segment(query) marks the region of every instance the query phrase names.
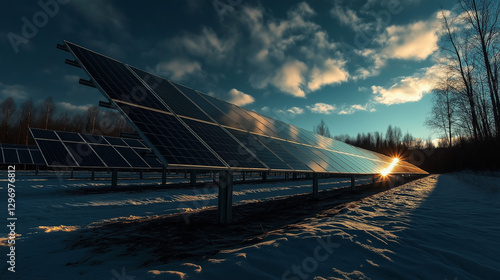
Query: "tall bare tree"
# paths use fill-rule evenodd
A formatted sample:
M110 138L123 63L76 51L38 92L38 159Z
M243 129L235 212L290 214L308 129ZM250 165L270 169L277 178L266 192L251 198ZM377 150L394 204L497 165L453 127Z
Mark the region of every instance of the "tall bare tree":
M11 130L12 117L13 115L16 111L16 106L15 102L12 97L9 97L3 101L0 105L0 118L1 130L5 132L1 134L0 141L3 142L8 142L9 134L10 128Z
M321 119L320 123L316 126L314 126L313 131L318 134L327 137L331 137L330 132L328 127L325 123L323 119Z

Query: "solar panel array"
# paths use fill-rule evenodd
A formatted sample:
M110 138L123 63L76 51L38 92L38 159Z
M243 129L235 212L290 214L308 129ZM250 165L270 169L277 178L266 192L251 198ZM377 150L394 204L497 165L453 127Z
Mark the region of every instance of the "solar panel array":
M44 162L47 166L54 167L71 167L94 168L127 168L142 169L161 168L162 164L155 156L151 157L147 155L153 153L141 140L85 134L37 129L30 128L31 133L43 157Z
M8 144L0 144L0 164L20 164L41 165L45 165L43 158L37 146L22 145Z
M67 47L90 76L94 84L111 103L126 116L139 134L169 168L188 167L210 169L261 170L355 174L378 174L392 164L393 158L352 146L342 142L316 134L300 128L218 99L107 57L69 42L65 42ZM426 174L426 172L406 162L399 162L390 173Z

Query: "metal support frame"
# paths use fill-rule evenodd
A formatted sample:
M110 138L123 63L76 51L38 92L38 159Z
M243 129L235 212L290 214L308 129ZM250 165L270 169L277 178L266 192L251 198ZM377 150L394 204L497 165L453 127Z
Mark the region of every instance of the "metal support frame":
M267 180L267 172L262 172L262 182L266 182Z
M162 186L165 186L166 184L166 175L167 171L166 166L163 166L162 169Z
M351 191L354 191L355 187L355 176L353 175L351 175Z
M376 183L376 175L372 175L372 184L375 185Z
M142 180L144 178L143 171L144 170L140 170L139 173L139 178Z
M196 170L190 170L190 185L193 187L197 186L196 185L196 179L197 175Z
M39 173L39 167L37 164L35 167L35 175L38 175Z
M312 194L314 199L317 199L319 195L318 194L319 185L318 180L318 173L313 173L312 180L313 181L312 185L313 191L312 189Z
M246 179L245 176L246 172L244 171L242 171L242 180L244 183Z
M94 181L95 179L95 170L93 167L91 170L91 180Z
M111 187L113 188L117 188L117 182L118 174L118 170L116 169L112 169L112 174Z
M219 174L219 185L218 208L218 223L223 224L229 224L232 220L232 204L233 182L233 173L230 171L221 171Z
M73 179L74 177L74 172L73 168L70 168L71 172L70 174L70 178Z
M292 179L295 180L297 179L297 173L294 172L292 175Z

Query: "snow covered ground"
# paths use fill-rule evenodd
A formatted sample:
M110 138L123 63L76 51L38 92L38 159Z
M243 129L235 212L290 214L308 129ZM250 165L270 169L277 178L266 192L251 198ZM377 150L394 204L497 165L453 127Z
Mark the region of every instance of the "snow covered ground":
M197 188L159 187L159 179L139 180L137 174L130 174L129 179L119 181L120 191L108 191L108 180L88 181L89 174L75 172L75 179L61 178L48 173L37 176L31 173L16 172L16 233L16 273L7 272L7 231L4 225L0 231L1 257L1 279L94 279L131 280L154 279L428 279L500 279L500 180L499 175L463 173L430 176L387 190L365 186L351 193L348 179L320 179L320 190L334 190L321 192L319 201L310 200L311 184L309 180L243 184L234 185L234 224L224 227L215 225L217 190L209 177L201 178L202 184ZM7 175L4 170L0 174L1 202L7 213ZM168 180L174 182L188 182L181 176ZM370 178L365 178L357 183L368 183Z

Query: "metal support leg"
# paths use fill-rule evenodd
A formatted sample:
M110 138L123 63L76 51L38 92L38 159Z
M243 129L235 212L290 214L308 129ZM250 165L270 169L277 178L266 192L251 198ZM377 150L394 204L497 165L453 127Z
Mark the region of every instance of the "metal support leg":
M71 172L70 175L71 173L70 178L73 179L74 177L74 172L73 168L71 168Z
M262 182L266 182L267 180L267 172L262 172Z
M140 170L139 173L139 177L142 181L143 177L143 170Z
M297 173L293 173L292 177L293 175L292 179L295 180L297 179Z
M351 191L354 191L355 185L355 176L353 175L351 175Z
M35 167L35 175L38 175L39 173L39 167L37 164Z
M193 187L197 186L196 185L196 179L197 173L196 175L196 170L191 170L190 173L190 185Z
M166 184L166 175L167 171L166 166L163 166L162 169L162 186L165 186Z
M117 169L113 169L112 172L112 180L111 187L114 189L118 188L117 187L117 180L118 174L117 176L118 172Z
M243 171L242 174L242 180L244 183L246 179L245 176L246 172Z
M313 198L316 199L318 198L318 175L317 173L313 173L313 183L312 185L313 189L312 194L313 194Z
M218 222L221 224L227 224L231 222L232 218L232 203L233 181L233 176L232 172L228 171L221 171L219 174L219 182L220 182L219 186L218 209Z
M213 183L216 183L217 179L216 181L216 173L214 170L213 175Z
M375 185L376 181L376 175L372 175L372 185Z
M94 181L95 179L95 170L96 169L92 168L91 173L91 180Z

